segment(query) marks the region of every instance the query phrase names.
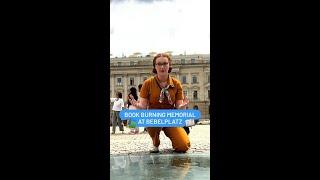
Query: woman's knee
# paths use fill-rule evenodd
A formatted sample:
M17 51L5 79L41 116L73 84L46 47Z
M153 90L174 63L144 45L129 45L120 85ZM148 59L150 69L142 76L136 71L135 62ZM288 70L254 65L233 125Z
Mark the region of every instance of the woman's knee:
M190 146L190 142L188 141L184 141L182 142L181 142L174 148L176 152L185 152L189 150Z
M185 151L189 150L190 146L190 141L188 136L181 136L178 138L174 140L177 141L172 143L175 145L174 149L176 150L174 151L181 152L187 152Z

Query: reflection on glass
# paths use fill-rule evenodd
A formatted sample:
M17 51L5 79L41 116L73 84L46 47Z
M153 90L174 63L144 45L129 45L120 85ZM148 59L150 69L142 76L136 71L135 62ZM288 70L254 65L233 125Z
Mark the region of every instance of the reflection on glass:
M111 179L175 179L210 179L210 168L209 155L203 155L205 156L197 155L199 156L191 155L152 155L132 156L117 156L111 157L110 168Z
M113 158L114 162L114 164L110 167L113 169L117 169L121 168L122 169L126 167L126 158L123 156L117 156L119 157L115 157Z

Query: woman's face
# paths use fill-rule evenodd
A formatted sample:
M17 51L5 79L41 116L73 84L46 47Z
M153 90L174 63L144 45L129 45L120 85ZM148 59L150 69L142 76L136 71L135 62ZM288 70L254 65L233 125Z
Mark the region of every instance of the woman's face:
M155 68L157 72L158 75L166 75L168 74L169 66L169 61L167 57L159 57L158 59L157 57L155 64Z

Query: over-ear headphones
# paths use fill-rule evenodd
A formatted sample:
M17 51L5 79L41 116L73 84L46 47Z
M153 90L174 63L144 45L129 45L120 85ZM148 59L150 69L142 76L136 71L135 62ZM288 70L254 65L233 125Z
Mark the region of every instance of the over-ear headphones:
M168 72L169 74L172 70L171 61L172 63L172 61L169 55L164 53L160 53L156 55L153 59L153 68L152 72L156 74L157 74L157 72L155 68L156 59L160 57L166 57L169 61L169 68Z

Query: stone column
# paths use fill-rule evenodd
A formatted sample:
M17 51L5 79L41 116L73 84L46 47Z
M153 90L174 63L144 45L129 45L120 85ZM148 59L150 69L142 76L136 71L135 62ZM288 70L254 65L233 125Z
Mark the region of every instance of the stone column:
M111 74L110 77L110 89L112 92L113 93L109 95L112 97L114 97L115 89L115 78L113 74Z
M135 76L135 81L137 85L137 91L138 89L138 85L141 84L141 79L140 81L141 78L139 73L136 73Z
M126 72L124 75L123 73L123 77L122 75L124 82L123 80L124 84L123 82L124 89L123 87L124 91L123 96L124 102L126 98L124 97L127 97L128 92L127 94L128 90L128 75Z
M204 87L206 83L205 80L205 73L206 75L205 71L204 73L205 69L206 68L202 67L202 71L200 71L199 78L199 85L202 96L201 98L203 101L207 101L206 96L205 90L206 88Z

